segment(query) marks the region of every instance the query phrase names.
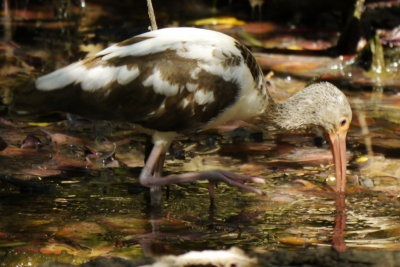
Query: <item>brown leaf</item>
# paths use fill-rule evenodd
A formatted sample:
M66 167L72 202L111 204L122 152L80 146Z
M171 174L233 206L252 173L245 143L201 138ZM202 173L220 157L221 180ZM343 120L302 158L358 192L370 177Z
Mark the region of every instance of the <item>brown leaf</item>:
M303 239L296 237L283 237L278 239L279 242L284 244L299 245L305 245L306 243L307 242Z
M27 156L32 157L30 156L43 157L48 157L50 153L48 152L38 151L35 149L26 149L20 148L13 146L8 146L2 151L0 151L0 156L14 157L17 156Z
M88 145L92 145L93 143L93 141L67 135L65 134L48 132L50 131L43 129L40 130L50 137L52 142L57 144L60 145L81 145L79 146Z
M48 169L24 169L21 171L25 174L33 175L38 176L44 177L49 176L54 176L62 174L60 170Z
M42 144L41 140L37 137L33 135L29 134L30 135L27 135L25 139L22 141L21 148L26 149L38 149Z
M72 240L79 240L84 239L88 237L93 234L105 234L106 230L98 224L94 222L75 222L77 223L72 223L63 227L63 228L56 233L56 236L64 237L68 238Z
M322 191L327 191L324 188L309 181L301 179L297 179L293 181L296 183L299 183L303 185L305 190Z

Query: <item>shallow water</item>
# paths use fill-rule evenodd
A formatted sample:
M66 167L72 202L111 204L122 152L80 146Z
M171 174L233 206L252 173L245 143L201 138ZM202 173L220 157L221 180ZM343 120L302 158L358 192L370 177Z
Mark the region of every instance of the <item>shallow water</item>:
M142 167L145 138L124 124L98 124L78 119L72 127L67 121L38 125L24 123L8 123L10 118L4 112L0 135L10 146L0 153L1 175L8 175L38 184L39 188L11 185L2 179L0 191L0 255L3 259L1 266L35 266L48 261L59 261L78 264L100 255L111 255L135 258L146 255L177 254L191 250L222 249L237 246L249 251L286 249L295 250L331 246L335 230L335 201L329 182L331 175L331 155L325 142L319 148L314 144L322 142L310 135L264 135L262 140L247 130L238 130L205 137L179 141L167 159L166 169L168 173L219 168L265 178L266 185L255 185L266 192L268 196L256 196L221 184L216 191L215 205L210 205L207 182L203 182L171 186L165 192L162 208L157 210L149 206L147 190L139 185L137 178ZM349 178L345 232L341 236L349 248L398 250L400 234L399 219L400 169L399 150L400 146L399 111L400 98L396 86L371 88L370 83L350 83L348 78L336 77L346 90L353 107L353 122L348 136ZM107 11L101 10L100 5L88 3L87 11L71 6L67 13L71 16L54 25L60 19L50 19L55 14L45 10L28 13L28 7L16 6L15 12L25 11L25 17L13 20L12 37L19 47L7 43L3 54L14 53L3 69L2 90L5 103L11 87L16 86L20 72L31 76L66 64L79 57L81 52L92 48L92 44L106 44L146 30L147 18L139 7L130 22L120 26L124 13L110 22L113 12L120 11L123 6ZM277 90L271 93L281 100L293 92L292 88L305 84L304 79L294 79L290 71L285 73L286 66L277 66L277 75L272 78ZM37 148L19 149L20 144L29 133L35 136L43 143ZM101 157L86 160L87 151L84 144L97 151ZM47 19L42 28L32 26L38 14ZM63 135L50 137L42 130Z

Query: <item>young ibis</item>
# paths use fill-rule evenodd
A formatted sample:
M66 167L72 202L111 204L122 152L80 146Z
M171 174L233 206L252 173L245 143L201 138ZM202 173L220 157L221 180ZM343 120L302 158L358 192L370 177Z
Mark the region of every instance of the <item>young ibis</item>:
M325 82L312 84L283 102L275 102L268 93L262 71L248 49L238 41L224 34L208 30L192 28L165 28L136 36L111 46L94 55L38 78L35 84L35 89L16 100L14 107L17 114L26 114L32 111L39 112L49 109L73 113L95 119L131 122L141 126L152 138L154 145L140 174L140 184L155 189L168 184L208 179L213 182L223 182L262 195L262 190L243 184L247 182L262 182L263 180L220 170L185 173L162 177L161 173L165 154L172 141L179 135L194 133L235 120L243 120L256 119L263 126L271 124L284 131L302 131L317 127L325 132L331 146L337 179L336 192L344 192L346 183L346 135L353 114L344 94L332 84ZM28 103L33 109L26 108Z

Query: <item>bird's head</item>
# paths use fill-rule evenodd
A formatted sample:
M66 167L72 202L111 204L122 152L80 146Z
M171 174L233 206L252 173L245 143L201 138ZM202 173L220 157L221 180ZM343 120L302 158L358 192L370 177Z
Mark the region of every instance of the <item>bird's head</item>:
M346 157L346 137L352 118L352 111L345 95L336 87L329 83L318 83L307 87L307 91L309 90L311 95L318 95L316 101L320 107L316 113L316 117L317 125L323 129L330 145L333 157L333 161L335 166L336 180L336 192L341 193L345 193L346 181L346 166L347 162ZM312 91L316 92L313 94Z
M269 119L276 125L283 130L292 131L312 129L322 130L330 143L334 161L336 174L336 192L345 192L346 178L346 137L352 117L352 111L349 103L345 95L335 86L327 82L321 82L309 85L301 91L295 94L285 101L280 103L275 103L270 113Z

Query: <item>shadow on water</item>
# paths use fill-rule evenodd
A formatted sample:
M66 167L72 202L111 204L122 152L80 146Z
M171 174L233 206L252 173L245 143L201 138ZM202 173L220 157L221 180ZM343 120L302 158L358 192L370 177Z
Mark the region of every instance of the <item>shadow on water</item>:
M104 255L137 259L146 256L183 253L190 250L221 249L237 246L259 257L263 265L296 264L296 257L304 257L317 264L322 257L332 260L327 266L366 259L365 250L374 250L375 259L382 256L381 251L399 251L400 228L398 224L399 218L400 167L399 88L392 84L388 87L348 82L349 72L356 76L356 69L346 66L341 69L348 77L337 76L331 79L343 85L353 107L353 121L348 138L349 178L348 197L333 195L331 187L331 155L325 142L316 142L312 135L276 135L262 136L251 129L221 130L216 134L202 138L194 137L178 141L168 155L166 169L170 173L220 168L266 178L266 185L259 186L269 195L260 197L238 191L223 185L218 186L214 205L210 204L207 182L173 185L164 191L163 207L158 210L148 206L148 190L140 186L137 179L142 168L146 139L128 124L95 123L78 118L52 123L32 123L12 122L6 113L6 105L2 105L0 134L8 145L0 154L0 164L3 176L0 180L0 248L1 266L34 266L55 261L73 264L80 264ZM2 79L0 86L4 104L9 103L12 89L21 85L24 80L67 64L87 53L94 52L111 43L145 31L148 25L145 1L128 9L122 1L109 9L102 8L108 1L60 1L63 5L53 5L57 0L41 5L29 4L25 1L4 1L3 31L5 38L1 50L5 63L1 69ZM278 99L285 98L308 81L308 75L295 79L287 65L270 66L277 73L272 79L276 91L270 92ZM191 15L169 16L164 6L158 15L161 26L176 19L185 21ZM31 135L38 139L20 148L26 137ZM332 247L339 251L349 250L342 255L326 248ZM306 62L305 69L310 68L311 63ZM395 252L389 256L399 259Z

